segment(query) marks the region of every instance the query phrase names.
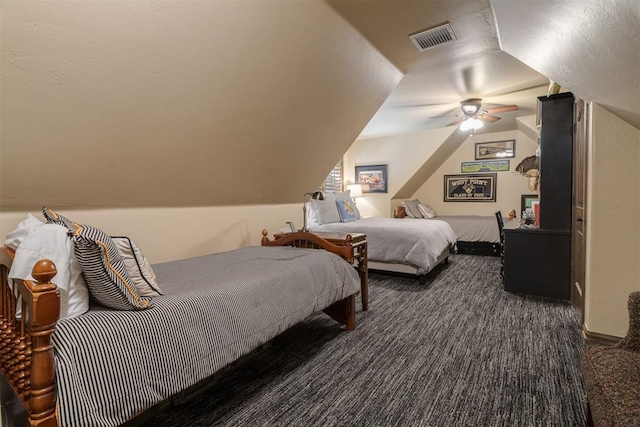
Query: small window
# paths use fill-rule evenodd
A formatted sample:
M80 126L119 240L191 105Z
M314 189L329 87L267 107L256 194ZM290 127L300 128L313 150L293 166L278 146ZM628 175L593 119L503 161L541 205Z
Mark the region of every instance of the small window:
M336 164L332 170L325 179L322 188L322 192L341 192L342 190L343 161L341 158L340 161Z

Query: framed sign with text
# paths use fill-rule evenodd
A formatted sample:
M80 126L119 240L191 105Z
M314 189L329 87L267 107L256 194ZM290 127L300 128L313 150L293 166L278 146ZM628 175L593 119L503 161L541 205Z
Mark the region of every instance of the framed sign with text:
M486 174L474 174L444 175L444 202L470 202L475 201L496 202L496 173L488 173Z

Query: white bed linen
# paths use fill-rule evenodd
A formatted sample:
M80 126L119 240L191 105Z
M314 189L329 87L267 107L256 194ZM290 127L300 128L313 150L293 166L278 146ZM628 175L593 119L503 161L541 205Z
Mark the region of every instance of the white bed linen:
M438 216L433 219L426 219L427 221L438 220L444 221L448 223L457 235L458 241L471 242L479 242L500 243L499 232L495 216L461 215L455 215L451 216Z
M20 279L27 280L34 280L31 275L33 267L38 260L49 259L56 265L57 273L52 282L57 285L60 295L60 319L80 316L89 309L89 292L80 266L75 257L73 243L67 235L67 229L59 225L41 223L40 225L33 227L31 232L21 241L15 253L15 257L8 275L12 287L14 280ZM21 296L19 296L16 315L21 316Z
M309 224L311 231L323 231L357 233L363 233L367 234L368 252L368 259L372 261L404 264L416 267L419 275L425 274L437 265L438 258L444 250L453 246L457 240L456 234L446 222L437 220L407 220L388 218L362 218L355 221L344 223L318 224L317 222Z

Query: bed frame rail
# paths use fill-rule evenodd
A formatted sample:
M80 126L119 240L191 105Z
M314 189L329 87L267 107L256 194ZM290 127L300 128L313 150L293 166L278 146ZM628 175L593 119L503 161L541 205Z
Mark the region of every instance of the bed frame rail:
M2 307L0 314L0 370L27 412L30 427L57 427L54 351L51 339L59 314L59 291L51 281L57 272L54 263L48 260L41 260L33 267L32 274L37 283L19 280L13 290L8 281L9 263L0 263L0 303ZM17 319L18 295L22 296L21 303L21 316ZM7 249L9 256L13 258L13 252Z

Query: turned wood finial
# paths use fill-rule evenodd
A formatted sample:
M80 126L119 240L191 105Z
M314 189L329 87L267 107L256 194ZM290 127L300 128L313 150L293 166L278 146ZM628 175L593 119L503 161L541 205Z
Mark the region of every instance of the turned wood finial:
M50 283L53 278L57 273L56 265L50 260L46 259L42 259L35 264L32 270L32 276L39 284L43 284Z
M265 229L263 229L262 232L262 238L261 240L264 244L264 242L268 242L269 240L267 236L268 236L268 231Z

